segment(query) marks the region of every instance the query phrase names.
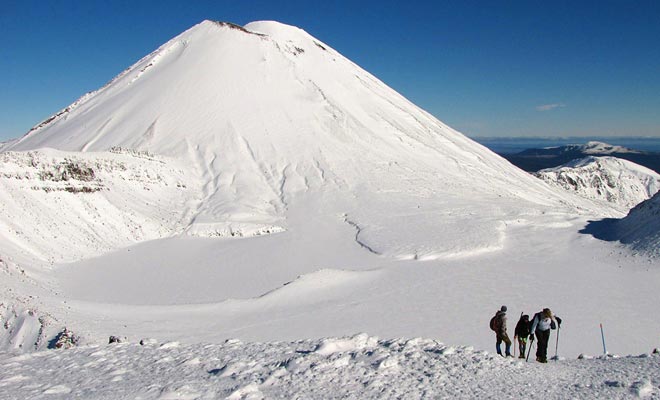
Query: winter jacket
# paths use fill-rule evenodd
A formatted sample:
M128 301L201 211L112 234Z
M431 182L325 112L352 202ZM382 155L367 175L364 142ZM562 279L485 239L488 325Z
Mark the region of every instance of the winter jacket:
M503 337L507 335L506 322L507 322L506 313L506 312L499 311L496 313L495 330L496 334L500 337Z
M551 329L556 329L556 317L557 316L553 315L549 317L541 312L535 314L532 324L531 333L533 334L537 331L547 331Z
M525 338L529 336L530 334L530 325L529 320L524 320L521 318L518 322L515 328L515 336L519 337L520 338Z

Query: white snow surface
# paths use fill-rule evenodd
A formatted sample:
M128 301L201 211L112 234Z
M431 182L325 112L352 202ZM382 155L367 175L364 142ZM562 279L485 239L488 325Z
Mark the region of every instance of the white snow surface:
M89 153L69 153L49 149L37 151L0 153L0 223L3 239L2 251L26 259L51 263L74 261L138 242L166 236L184 228L179 225L185 220L194 200L189 194L195 188L188 188L183 167L173 160L162 161L145 153L123 151L119 148L103 154Z
M628 148L623 146L613 145L604 142L596 141L590 141L584 144L570 144L561 146L547 147L547 150L556 149L558 153L575 152L580 152L584 154L601 156L606 155L611 155L617 153L641 153L641 151Z
M629 248L579 232L592 220L626 215L609 203L584 198L548 185L443 124L320 41L297 28L273 22L251 23L244 28L206 20L168 42L95 92L86 95L3 148L0 154L0 301L3 305L1 348L37 352L3 360L2 396L26 397L157 398L215 398L307 397L315 389L356 398L459 396L474 397L501 381L502 397L537 394L535 386L509 385L511 381L540 382L539 368L547 367L559 383L551 383L555 398L605 395L615 397L658 393L652 358L594 361L584 371L578 361L528 367L461 346L492 350L495 339L486 322L502 304L508 305L510 334L521 311L531 314L548 306L564 319L560 355L601 354L600 322L604 325L609 349L618 354L640 354L658 346L659 320L649 317L657 311L660 259L632 253ZM64 326L79 336L82 347L64 352L42 352ZM135 342L148 336L170 343L164 347L125 345L108 348L88 347L107 341L110 334ZM447 349L431 340L404 341L379 341L355 332L386 337L433 337L447 344ZM608 384L601 378L611 365L623 367ZM81 373L60 374L63 364ZM38 383L24 379L39 375Z
M507 359L468 347L451 347L427 338L382 340L362 334L348 337L261 344L230 340L223 344L188 346L174 342L160 343L151 340L142 345L126 343L17 355L0 353L0 399L31 398L65 399L74 398L115 399L234 399L304 398L313 399L451 398L470 399L474 398L617 399L660 397L660 370L657 366L660 356L645 354L638 356L590 358L550 361L546 365L527 363L519 359ZM335 351L326 351L331 344Z
M639 153L639 151L625 147L621 146L608 144L603 142L595 141L590 141L580 147L585 154L589 154L606 155L616 153Z
M650 169L626 160L613 157L589 157L578 159L554 168L544 169L533 174L550 184L573 192L587 198L609 202L622 211L625 212L643 201L648 199L660 190L660 174Z
M628 215L616 224L616 234L618 239L622 242L628 244L634 249L638 251L660 257L660 194L656 194L650 199L641 203L631 210Z

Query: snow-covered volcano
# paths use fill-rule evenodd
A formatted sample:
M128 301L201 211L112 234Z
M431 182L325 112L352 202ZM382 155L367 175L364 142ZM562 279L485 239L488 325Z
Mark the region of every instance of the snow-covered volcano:
M250 23L243 28L207 20L176 37L95 92L85 96L2 149L0 223L3 297L24 306L5 310L9 342L48 343L33 337L49 330L40 324L44 309L52 315L51 328L67 326L89 341L107 340L108 335L217 343L229 337L265 341L338 336L363 332L384 337L439 337L445 343L491 348L494 340L486 324L494 308L507 303L512 313L531 313L549 305L564 319L563 348L569 354L600 352L600 340L584 340L584 333L603 321L613 335L612 346L646 352L660 323L639 318L653 313L655 303L620 302L592 288L597 275L600 290L624 294L655 293L660 276L652 271L642 278L621 267L613 245L578 233L589 218L623 215L608 206L553 188L448 127L321 42L297 28L273 22ZM626 336L631 328L640 334Z
M425 258L495 249L501 247L503 220L525 213L538 213L543 207L560 208L571 202L494 154L438 121L322 42L299 29L274 22L255 22L243 27L206 20L163 45L97 91L87 95L33 129L5 150L24 150L49 147L70 151L105 151L115 147L145 150L157 155L183 160L191 166L190 185L198 185L197 203L181 224L187 233L205 236L279 231L291 228L286 215L296 212L295 202L320 201L310 193L330 198L313 208L341 215L340 220L357 228L361 243L371 251L400 258Z

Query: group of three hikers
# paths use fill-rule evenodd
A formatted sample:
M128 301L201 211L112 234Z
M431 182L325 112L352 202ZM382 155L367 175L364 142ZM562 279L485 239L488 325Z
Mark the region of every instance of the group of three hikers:
M537 340L536 361L543 363L547 363L547 348L551 329L556 329L561 326L562 319L553 314L549 308L544 308L543 310L535 314L530 322L529 315L522 315L515 328L515 334L514 338L517 338L520 351L520 358L525 358L525 353L528 336L530 341L530 346L536 335ZM495 331L496 335L496 349L498 354L502 356L501 345L502 341L506 344L505 353L506 358L511 356L511 341L507 333L506 322L506 315L507 307L503 305L491 320L491 329Z

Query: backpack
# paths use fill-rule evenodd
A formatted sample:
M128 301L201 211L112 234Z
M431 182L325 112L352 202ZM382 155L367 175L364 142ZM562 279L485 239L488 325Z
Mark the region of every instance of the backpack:
M489 326L491 330L496 331L498 330L501 324L501 316L500 312L498 312L491 318Z

